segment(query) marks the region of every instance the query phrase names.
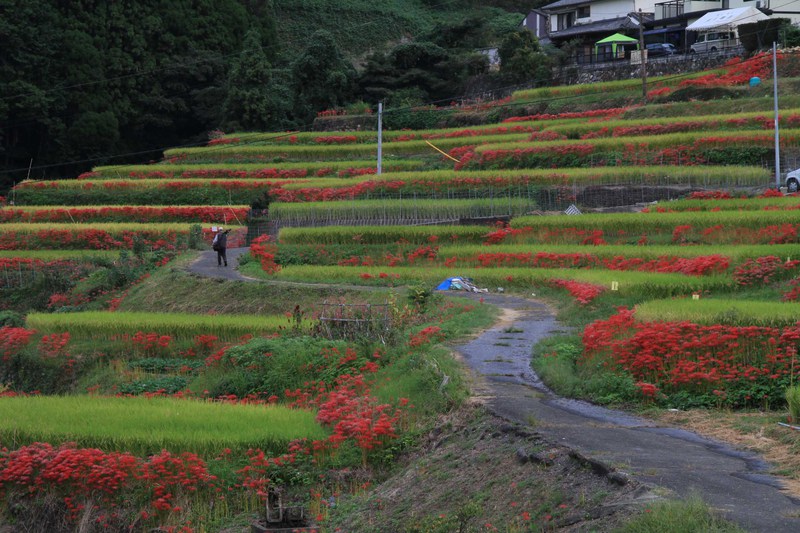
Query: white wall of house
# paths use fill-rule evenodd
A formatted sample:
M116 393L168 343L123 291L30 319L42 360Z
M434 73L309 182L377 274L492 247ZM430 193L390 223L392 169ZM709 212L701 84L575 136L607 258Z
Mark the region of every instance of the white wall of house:
M553 33L561 30L559 17L573 17L573 25L587 24L604 20L623 17L631 13L637 13L640 9L644 13L654 13L655 0L601 0L587 2L587 4L579 6L572 6L551 13L550 20L550 28Z

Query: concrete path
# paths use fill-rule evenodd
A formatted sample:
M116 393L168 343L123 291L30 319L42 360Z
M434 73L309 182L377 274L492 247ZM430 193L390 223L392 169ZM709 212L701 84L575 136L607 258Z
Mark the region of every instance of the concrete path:
M228 248L226 254L228 261L228 267L217 267L217 252L212 250L200 252L197 258L189 265L188 270L192 273L201 276L211 278L238 281L256 281L252 278L248 278L240 274L237 269L240 257L248 253L249 247L243 247L239 248Z
M469 365L480 377L479 392L483 395L490 410L508 419L531 426L548 440L570 447L586 456L599 461L645 484L666 488L680 496L696 493L727 518L754 532L800 532L800 503L780 490L780 481L765 473L768 466L757 456L735 450L724 444L707 439L685 430L657 426L655 422L625 413L595 406L584 402L559 398L544 386L530 367L531 348L539 340L559 330L559 326L546 306L533 301L500 295L482 295L485 302L513 311L513 318L457 348Z

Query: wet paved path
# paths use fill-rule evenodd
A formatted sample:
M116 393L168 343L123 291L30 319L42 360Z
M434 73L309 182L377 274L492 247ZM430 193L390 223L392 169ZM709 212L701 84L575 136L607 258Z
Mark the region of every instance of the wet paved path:
M668 489L681 496L697 493L716 510L752 532L800 532L800 502L781 491L779 480L766 474L767 466L758 456L738 451L726 445L680 429L659 426L653 421L582 402L558 397L544 386L530 367L531 348L538 340L559 331L560 327L547 307L534 301L496 294L469 295L511 311L514 318L455 348L480 378L476 393L484 397L488 407L499 416L531 426L548 440L567 446L628 475L639 482ZM194 274L212 278L240 281L262 281L243 276L236 271L237 259L249 249L240 248L227 250L229 268L216 267L216 252L204 251L187 269Z
M726 445L684 430L659 426L653 421L586 403L557 397L541 383L529 365L532 346L540 339L559 331L560 327L547 307L534 301L500 295L482 295L486 302L512 311L511 319L463 345L454 347L480 377L479 392L493 412L510 420L529 425L551 441L568 446L621 472L642 483L666 488L681 496L697 493L711 506L749 531L762 532L800 532L800 503L783 492L777 479L766 474L767 465L757 456L735 450Z

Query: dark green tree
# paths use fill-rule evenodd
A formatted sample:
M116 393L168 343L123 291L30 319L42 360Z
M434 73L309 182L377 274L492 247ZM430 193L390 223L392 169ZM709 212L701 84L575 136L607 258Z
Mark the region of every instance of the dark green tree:
M406 100L411 93L419 102L431 102L451 99L462 95L464 86L469 76L480 73L486 69L486 62L471 51L449 51L431 41L401 43L385 54L375 53L369 58L362 74L359 79L359 85L364 96L368 101L389 100L398 101L393 95L400 92Z
M347 103L354 95L356 73L351 63L344 57L331 33L323 30L318 30L310 36L308 45L293 62L292 69L293 86L296 97L296 108L299 116L306 120L311 120L315 113Z
M507 34L503 39L498 51L500 59L500 72L505 79L513 83L528 82L532 85L544 85L550 78L551 61L543 52L536 37L529 30L521 29Z
M246 34L241 54L232 64L228 78L227 96L225 100L223 128L230 129L264 131L282 129L288 121L288 117L293 105L291 92L288 86L282 83L279 78L273 75L273 69L262 48L260 35L257 29L252 29Z

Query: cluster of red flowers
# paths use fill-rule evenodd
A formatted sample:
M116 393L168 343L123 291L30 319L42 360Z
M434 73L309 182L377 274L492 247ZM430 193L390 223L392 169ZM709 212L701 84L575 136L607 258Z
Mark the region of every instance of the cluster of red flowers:
M152 222L159 221L166 222L171 221L224 222L235 219L245 220L248 211L248 207L210 206L168 206L162 207L140 206L108 206L104 207L86 207L52 208L37 210L5 209L0 212L0 222Z
M277 273L280 269L280 265L275 262L275 255L277 252L277 247L270 242L271 237L268 235L263 235L251 240L250 253L259 260L262 268L266 273L273 274Z
M43 357L52 358L67 355L66 351L66 347L70 340L70 332L65 332L60 334L56 333L42 336L39 342L38 348Z
M536 268L599 268L624 271L629 270L666 273L681 273L691 275L700 275L723 272L729 268L729 258L719 255L702 256L690 258L663 256L656 259L616 256L612 258L602 258L590 253L552 253L548 252L504 253L485 252L471 257L448 259L448 267L459 263L474 264L480 267L519 266L528 266Z
M581 118L612 118L620 115L632 108L611 108L587 111L579 112L567 112L555 114L538 114L523 116L511 117L502 121L505 123L512 122L531 121L554 120Z
M733 273L733 277L737 284L741 286L762 286L774 281L776 277L779 277L788 273L793 273L800 263L798 260L788 261L784 261L775 256L766 256L753 259L749 259L735 269Z
M723 67L726 70L721 74L712 73L701 77L693 78L681 81L679 87L692 86L708 87L725 86L736 86L748 83L753 77L758 77L765 78L770 75L772 67L772 58L771 54L762 52L748 59L744 59L737 57L727 61ZM782 53L778 53L778 60L782 61L784 56Z
M478 130L474 129L466 129L434 134L427 133L417 134L411 133L394 138L392 141L397 142L409 141L419 139L432 139L451 138L474 137L490 135L501 135L511 133L526 133L536 131L537 127L529 125L517 125L513 126L500 126Z
M408 344L410 348L416 348L423 345L442 340L444 338L444 334L439 326L429 326L410 336Z
M604 127L581 136L581 139L590 139L604 137L620 137L631 136L658 135L681 132L701 130L707 128L708 124L704 122L696 121L698 122L678 122L667 124L639 125L635 126L619 126L611 128Z
M358 138L354 135L345 135L341 136L319 136L314 138L314 142L318 144L329 144L327 145L336 144L350 144L358 142Z
M607 320L596 321L585 328L583 335L584 361L598 360L607 366L627 372L638 382L656 386L663 391L691 390L702 391L723 387L728 383L750 382L760 378L776 379L790 375L797 352L797 343L800 338L800 328L794 326L781 329L769 327L717 325L700 325L689 322L635 322L633 310L623 308Z
M488 245L499 244L505 241L507 238L530 233L533 229L529 227L519 228L512 228L508 226L502 226L485 235L483 244Z
M547 141L566 140L567 138L566 136L550 130L540 131L533 132L529 138L529 141Z
M8 361L11 356L15 355L30 342L31 338L37 331L19 327L5 326L0 328L0 352L3 356L3 361Z
M51 249L93 249L98 250L121 249L132 249L136 238L141 238L144 245L153 250L177 250L179 232L172 230L165 231L146 229L135 231L124 230L117 233L94 228L73 230L69 229L45 229L32 232L23 232L7 231L0 234L0 250Z
M473 160L471 165L480 168L508 168L522 166L532 166L544 168L553 168L561 166L578 166L578 162L583 160L596 152L596 147L591 144L575 143L556 146L531 146L524 148L488 150L480 152L477 160Z
M209 473L204 461L194 454L186 452L176 456L165 450L145 460L136 457L129 453L109 452L88 448L78 448L71 444L64 444L56 448L47 443L36 443L11 451L4 449L0 450L0 488L6 492L17 492L26 496L39 493L61 494L73 520L77 520L85 505L77 502L93 500L105 508L114 508L124 493L134 490L149 494L149 502L155 513L166 512L179 513L182 509L175 504L181 494L193 493L201 489L214 489L216 477ZM101 516L98 520L108 528L114 517ZM141 518L148 519L151 515L145 511Z
M605 290L604 287L593 284L571 280L559 279L554 278L549 280L549 284L566 289L575 299L579 304L584 305L588 304Z
M172 341L172 337L168 335L164 335L154 332L147 332L137 331L130 339L134 347L147 353L153 353L158 350L166 350L169 348Z

